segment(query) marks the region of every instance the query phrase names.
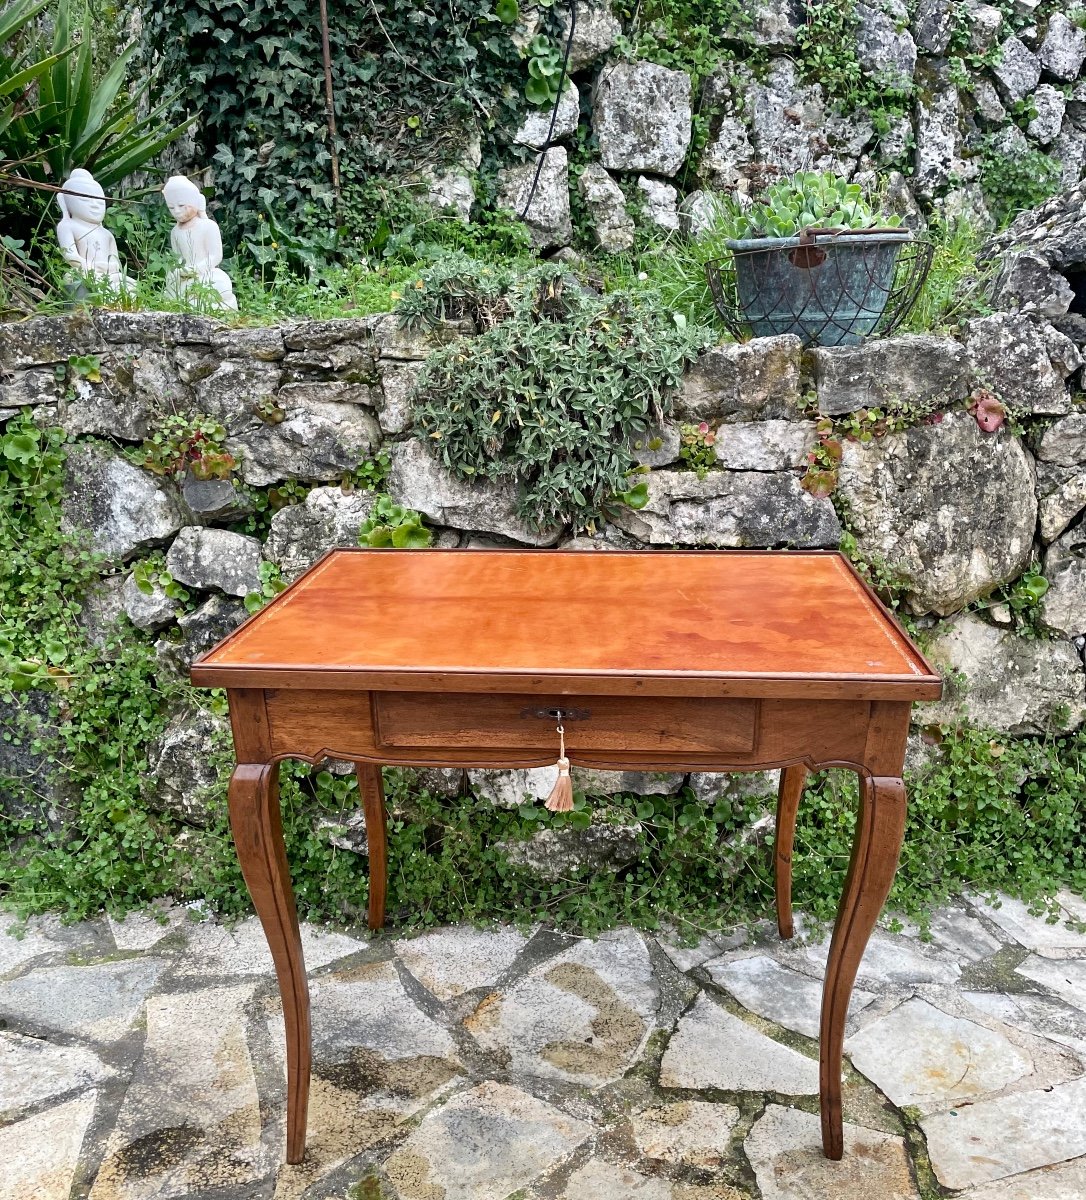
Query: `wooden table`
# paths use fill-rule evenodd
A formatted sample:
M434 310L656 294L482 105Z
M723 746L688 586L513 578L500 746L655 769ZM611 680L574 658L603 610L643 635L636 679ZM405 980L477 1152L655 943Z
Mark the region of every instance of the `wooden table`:
M193 684L227 688L237 763L229 787L230 820L242 870L270 946L283 1000L287 1045L287 1161L300 1162L304 1152L311 1057L308 989L279 811L278 762L287 757L355 761L370 846L369 926L383 925L388 861L380 766L534 767L556 762L559 713L571 761L587 767L668 772L782 769L774 861L780 936L792 937L791 858L797 809L808 770L832 766L851 768L862 778L855 843L828 957L821 1018L820 1089L824 1152L834 1160L842 1155L841 1060L847 1010L858 966L897 869L906 811L902 772L911 703L940 697L941 681L841 554L826 552L665 551L615 552L428 550L335 550L191 667Z

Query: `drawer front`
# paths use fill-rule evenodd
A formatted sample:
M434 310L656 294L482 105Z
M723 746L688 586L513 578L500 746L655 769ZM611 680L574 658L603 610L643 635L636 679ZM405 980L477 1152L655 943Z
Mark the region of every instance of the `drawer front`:
M759 703L756 699L710 698L543 697L526 695L383 692L374 694L374 720L377 744L394 748L480 746L515 749L556 749L557 711L562 710L566 745L570 750L671 751L695 753L750 752L755 746Z

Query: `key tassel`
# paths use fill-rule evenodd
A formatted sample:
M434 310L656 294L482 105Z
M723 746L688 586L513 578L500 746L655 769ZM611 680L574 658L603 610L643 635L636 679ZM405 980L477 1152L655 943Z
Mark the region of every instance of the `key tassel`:
M573 810L573 787L571 777L570 760L565 756L564 737L564 727L559 723L557 730L560 740L560 756L557 762L558 776L552 790L545 803L546 809L553 812L565 812Z

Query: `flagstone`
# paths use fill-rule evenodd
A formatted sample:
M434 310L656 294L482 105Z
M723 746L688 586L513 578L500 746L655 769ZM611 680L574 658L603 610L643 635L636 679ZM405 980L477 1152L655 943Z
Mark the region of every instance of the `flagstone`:
M597 940L584 940L533 969L506 991L486 996L463 1023L482 1048L503 1054L512 1072L563 1080L597 1088L620 1078L637 1060L653 1027L659 995L645 941L634 931L626 929L606 934Z
M982 1100L956 1110L927 1117L921 1123L935 1175L946 1188L962 1189L1086 1155L1086 1079L1038 1091L1020 1092L990 1100Z
M919 1194L911 1175L903 1138L848 1123L844 1123L844 1156L839 1162L825 1159L822 1148L820 1120L817 1114L770 1104L749 1132L743 1148L755 1173L762 1200L857 1200L860 1196L885 1200L919 1200Z
M632 1117L630 1123L635 1143L642 1157L671 1164L713 1169L722 1165L728 1150L731 1134L740 1116L739 1109L734 1105L695 1101L681 1101L643 1110Z
M123 1036L133 1024L147 994L153 988L166 963L160 958L141 958L79 966L42 967L0 985L0 1017L26 1027L81 1035L94 1040L110 1042Z
M1033 1171L962 1193L957 1200L1082 1200L1086 1195L1086 1158L1075 1161Z
M249 984L154 996L147 1001L147 1033L144 1054L127 1092L106 1148L104 1161L90 1193L91 1200L167 1200L217 1188L239 1187L267 1174L282 1151L261 1141L261 1119L254 1074L245 1035L246 1009L256 985Z
M962 960L972 962L980 961L999 951L1003 944L988 931L981 922L962 908L954 907L935 912L932 916L930 927L933 944Z
M1032 954L1016 968L1017 973L1049 989L1080 1011L1086 1012L1086 960L1052 960Z
M0 1119L46 1099L86 1087L112 1074L109 1068L90 1050L77 1046L58 1046L42 1039L25 1037L11 1032L0 1032Z
M1072 909L1061 911L1058 920L1050 921L1047 914L1038 916L1030 913L1028 907L1024 902L1005 895L998 895L996 904L989 904L985 898L971 897L977 911L996 924L1021 945L1044 958L1061 959L1086 954L1086 933L1067 928L1066 922L1068 915L1077 915L1081 921L1081 899L1063 892Z
M815 1094L818 1090L818 1062L770 1038L702 994L680 1021L663 1057L660 1076L661 1086L696 1089L707 1088L748 1091L768 1091L793 1095Z
M928 983L951 985L961 976L961 968L956 962L936 951L925 951L902 936L876 930L870 940L860 965L858 975L860 983L869 987L906 986ZM815 945L809 945L805 951L807 959L824 970L827 962L830 944L827 940Z
M426 1115L417 1129L384 1163L384 1171L402 1200L503 1200L564 1160L592 1134L594 1127L515 1087L495 1082L486 1082L456 1096Z
M705 966L714 982L725 988L747 1009L786 1028L810 1037L818 1037L822 997L822 985L814 980L780 965L774 960L764 955L748 958L728 960L723 958L707 962ZM855 989L850 1004L850 1014L866 1007L875 999L874 995L861 989Z
M71 1190L85 1133L94 1113L96 1095L90 1093L0 1129L0 1200L66 1200Z
M292 1200L303 1195L311 1184L352 1157L389 1140L403 1123L462 1079L463 1069L450 1033L424 1013L407 993L392 962L364 964L312 981L313 1072L306 1156L302 1165L280 1167L274 1200ZM277 1011L269 1014L268 1029L285 1089L285 1038L281 1014Z
M593 1159L572 1173L566 1186L559 1195L562 1200L628 1200L671 1200L672 1190L670 1182L664 1179L647 1177L624 1165L616 1165L597 1159Z
M487 930L461 926L423 934L418 937L397 941L396 948L398 955L411 974L441 1000L448 1000L476 988L492 986L513 963L528 941L527 937L511 927Z
M965 992L961 998L973 1008L1014 1028L1057 1043L1075 1052L1082 1066L1086 1068L1086 1014L1054 997L1025 993L1007 994L996 992Z
M129 913L123 919L107 918L114 941L119 950L137 952L151 949L179 927L185 929L195 926L197 922L191 910L183 906L168 904L154 905L148 912Z
M276 1174L274 1200L300 1200L314 1183L335 1170L350 1158L391 1141L406 1118L405 1111L397 1104L380 1095L361 1097L358 1092L338 1085L314 1073L310 1091L305 1158L301 1164L280 1164Z
M19 938L5 930L0 932L0 977L7 975L38 957L50 953L54 953L61 949L53 941L37 930L28 927Z
M407 993L393 964L388 961L360 965L352 970L314 980L311 985L311 1000L315 1053L323 1064L343 1061L359 1050L371 1050L386 1061L427 1056L457 1062L455 1044L448 1030L426 1015Z
M202 976L263 975L274 970L267 942L258 918L253 916L230 929L214 919L198 923L186 929L187 949L178 962L177 971L180 977ZM323 929L313 924L303 923L300 929L305 966L309 973L367 947L367 941Z
M699 939L696 944L689 946L680 944L675 933L657 933L656 940L662 950L681 973L686 973L728 951L738 949L747 943L748 935L745 929L740 928L726 933L706 935Z
M854 1067L879 1087L899 1107L910 1105L929 1111L950 1102L997 1092L1033 1071L1033 1060L1003 1035L969 1020L946 1014L923 999L913 997L848 1040L845 1047Z
M1074 920L1086 923L1086 896L1076 894L1067 889L1060 889L1055 896L1055 900Z

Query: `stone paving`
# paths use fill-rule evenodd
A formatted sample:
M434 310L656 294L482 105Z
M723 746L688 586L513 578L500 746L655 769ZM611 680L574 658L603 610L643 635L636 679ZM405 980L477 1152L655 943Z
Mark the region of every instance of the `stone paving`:
M282 1014L261 932L254 918L230 929L183 908L66 928L50 918L31 921L20 938L0 933L0 1200L318 1200L932 1200L1084 1200L1086 1177L1086 901L1067 893L1060 918L1050 922L1008 898L997 908L974 896L936 914L929 943L914 929L877 931L861 969L846 1042L845 1159L831 1164L820 1155L815 1031L827 944L820 933L782 944L768 925L705 938L694 948L622 927L593 941L536 930L449 928L409 938L303 930L313 994L315 1064L306 1161L282 1166L284 1088Z

